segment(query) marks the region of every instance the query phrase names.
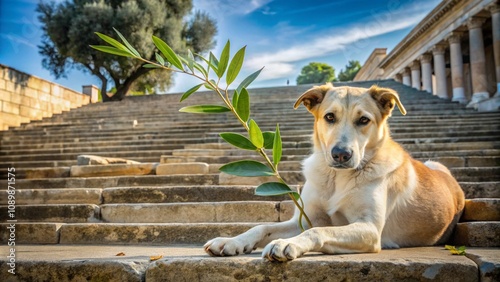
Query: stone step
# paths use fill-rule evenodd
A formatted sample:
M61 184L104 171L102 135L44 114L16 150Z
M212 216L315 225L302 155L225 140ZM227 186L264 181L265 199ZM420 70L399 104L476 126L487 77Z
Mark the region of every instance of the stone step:
M465 205L464 212L461 217L461 222L476 221L500 221L500 198L479 198L475 199L470 199L466 200Z
M22 205L53 204L97 204L142 203L169 203L202 202L245 201L284 201L290 199L285 195L281 196L265 197L255 195L255 186L236 185L230 186L219 185L189 186L144 186L132 187L96 188L61 188L39 189L16 189L16 203ZM459 183L463 190L467 199L477 199L480 203L483 198L500 198L500 182L481 182L477 183L465 182ZM0 191L0 198L7 198L7 191ZM297 186L292 186L292 189L296 190ZM476 220L484 220L484 218L480 218Z
M464 245L474 247L500 247L500 221L476 221L472 222L464 222L458 223L450 240L450 244L460 245Z
M190 203L128 204L105 204L100 206L101 215L103 222L122 223L192 223L215 222L276 222L288 220L293 214L293 203L289 202L255 201L232 201L230 202L212 202Z
M260 250L248 255L215 258L207 256L200 245L176 246L110 246L94 245L78 246L56 245L50 246L25 245L16 247L16 276L9 273L8 257L2 255L0 270L9 281L71 281L75 280L96 281L201 281L285 281L415 281L432 280L448 282L473 281L492 281L499 277L499 260L496 249L482 248L467 249L467 256L453 256L441 247L426 247L391 250L383 250L378 254L323 255L312 253L288 263L271 263L261 258ZM158 261L150 261L153 256L162 256ZM115 256L121 252L124 256Z
M91 222L95 222L100 219L99 208L97 205L89 204L52 204L50 205L16 205L15 210L15 218L9 218L8 207L4 205L0 205L0 220L6 222L4 221L15 219L19 222Z

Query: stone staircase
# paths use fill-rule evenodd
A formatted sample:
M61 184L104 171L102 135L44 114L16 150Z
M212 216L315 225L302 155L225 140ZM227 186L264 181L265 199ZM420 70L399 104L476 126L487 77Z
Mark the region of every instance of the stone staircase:
M16 276L9 274L8 253L2 253L0 275L2 281L77 281L81 280L112 281L340 281L391 280L500 281L500 112L479 113L389 80L365 82L346 83L352 86L369 87L374 83L397 90L408 112L403 118L396 110L390 120L392 136L416 158L422 160L437 160L448 166L461 185L468 199L465 212L450 243L468 246L466 256L453 256L441 247L432 247L382 251L378 254L342 255L331 256L311 254L287 264L275 264L262 261L257 253L231 258L210 258L204 254L201 245L213 237L236 235L257 224L288 220L293 212L293 204L285 197L259 197L254 195L254 188L265 178L240 178L219 173L218 168L227 162L244 159L261 160L255 153L230 147L217 134L221 132L244 132L230 114L198 115L177 112L179 108L192 104L221 104L214 93L199 93L182 103L178 103L180 95L129 97L121 102L90 105L0 133L1 138L0 171L2 187L8 187L7 169L15 167L15 210ZM263 131L272 131L279 122L284 148L280 171L289 184L296 188L304 183L300 163L311 151L312 116L302 107L293 111L293 105L297 97L312 86L304 86L251 89L252 115ZM76 161L81 154L133 160L140 163L100 165L85 165ZM0 190L0 218L3 231L10 226L7 188ZM1 232L0 243L6 248L12 233ZM149 259L154 255L163 255L162 259L153 262ZM125 256L114 256L122 251Z

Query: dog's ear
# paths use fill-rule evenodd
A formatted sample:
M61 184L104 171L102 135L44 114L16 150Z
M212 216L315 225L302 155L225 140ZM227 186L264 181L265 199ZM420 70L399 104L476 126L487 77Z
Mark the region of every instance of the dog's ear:
M327 83L327 84L319 86L315 86L304 93L298 98L294 105L294 109L297 109L302 102L306 108L307 108L310 112L313 107L322 102L325 95L333 86L331 83Z
M381 88L375 85L373 85L368 91L372 98L376 101L380 108L383 115L388 115L389 117L396 104L403 115L406 115L406 111L399 98L399 96L396 91L388 88Z

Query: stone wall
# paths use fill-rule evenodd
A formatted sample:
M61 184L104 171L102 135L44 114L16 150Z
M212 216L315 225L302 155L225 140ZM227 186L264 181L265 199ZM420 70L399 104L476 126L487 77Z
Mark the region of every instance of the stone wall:
M74 91L59 85L28 74L0 64L0 130L6 130L10 127L18 126L22 123L27 123L33 120L37 120L57 114L90 103L90 97L81 93Z

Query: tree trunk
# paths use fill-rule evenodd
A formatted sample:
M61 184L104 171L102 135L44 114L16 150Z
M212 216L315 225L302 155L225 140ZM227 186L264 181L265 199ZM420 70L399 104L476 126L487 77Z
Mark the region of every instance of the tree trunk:
M103 102L121 101L127 94L129 91L134 81L138 79L141 76L152 70L147 68L140 67L137 69L127 78L125 80L121 85L115 85L116 89L116 93L110 97L106 95L107 94L102 95L103 99ZM106 96L106 101L105 99Z

